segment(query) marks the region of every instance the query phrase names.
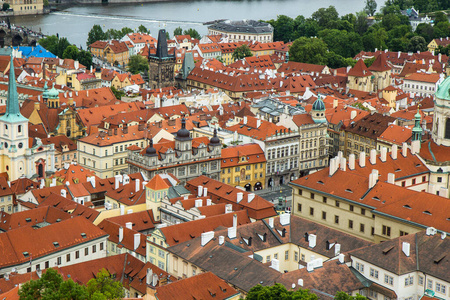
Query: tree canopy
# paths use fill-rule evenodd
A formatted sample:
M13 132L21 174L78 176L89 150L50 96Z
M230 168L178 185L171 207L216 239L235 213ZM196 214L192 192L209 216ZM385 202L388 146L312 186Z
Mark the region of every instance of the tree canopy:
M233 53L232 56L233 61L239 60L244 58L253 56L253 55L249 47L245 44L244 45L237 47Z
M186 30L184 30L183 34L186 35L190 35L190 37L196 39L200 40L201 38L200 34L194 29L190 28Z
M70 279L64 281L61 275L55 270L50 268L45 271L39 279L30 281L23 284L18 291L19 296L21 300L53 300L57 299L66 300L93 300L120 299L124 294L121 282L113 280L108 272L103 268L96 276L87 283L87 286L81 285Z
M317 38L300 37L294 41L289 51L289 57L292 61L308 63L315 64L326 65L327 61L326 59L327 47L326 43L322 40Z
M264 286L258 285L251 288L246 297L246 300L292 300L296 299L309 300L318 300L318 296L308 291L310 290L301 289L295 290L297 291L287 290L281 283L277 283L272 286Z
M128 71L134 74L139 74L137 73L148 71L149 67L148 62L143 56L139 55L132 55L129 60L128 66L127 67Z
M107 36L106 35L106 34L101 27L102 26L95 24L89 32L88 34L88 38L86 43L88 47L93 43L100 40L105 40Z

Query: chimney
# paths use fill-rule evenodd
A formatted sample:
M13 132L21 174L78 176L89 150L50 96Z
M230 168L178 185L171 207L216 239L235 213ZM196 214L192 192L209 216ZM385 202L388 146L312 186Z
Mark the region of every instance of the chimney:
M261 125L261 120L259 119L257 119L257 127L258 129Z
M279 271L279 260L275 259L273 259L272 258L270 267L278 271Z
M366 157L365 156L365 152L360 152L359 159L359 164L361 168L365 167L365 161Z
M229 228L228 229L228 237L231 239L236 238L237 232L236 234L237 228L237 216L235 213L233 216L233 227Z
M355 153L354 155L353 153L349 155L349 163L348 161L349 168L350 170L354 170L355 168Z
M214 231L211 231L207 232L201 233L201 244L202 248L204 246L210 241L214 238Z
M370 154L370 163L373 165L377 164L376 163L377 150L375 149L371 149Z
M308 272L312 272L314 270L313 263L314 262L308 262L307 265L307 270Z
M298 286L301 286L302 287L304 283L303 284L303 279L298 279Z
M158 276L157 274L153 274L152 277L152 286L156 287L158 284Z
M61 189L60 193L62 197L66 198L66 193L67 193L65 189Z
M386 147L382 147L381 150L381 154L380 159L382 162L386 162L387 156L387 149Z
M346 158L342 157L340 160L340 168L342 171L346 171L346 167L347 163L346 162Z
M416 154L420 152L420 141L418 140L416 140L411 142L411 150L412 154Z
M442 232L441 235L441 239L444 240L446 238L447 234L446 232Z
M255 197L255 194L253 193L248 193L248 203L251 203Z
M119 243L121 243L123 239L123 227L119 227Z
M339 263L344 264L345 260L345 255L341 253L341 254L338 255Z
M243 124L247 124L247 116L244 116L243 119Z
M237 195L237 199L236 197L237 203L240 203L243 199L243 193L242 192L238 192Z
M314 234L309 234L308 237L309 246L310 248L314 248L316 245L316 240L317 236Z
M410 255L410 243L406 242L402 242L402 251L408 258Z
M91 179L91 184L94 189L95 189L96 183L95 176L92 176Z
M201 197L203 192L203 186L198 186L198 197Z
M340 253L341 245L338 243L336 243L334 247L335 247L335 256L339 255Z
M140 233L136 233L135 235L134 233L134 250L135 252L138 248L139 247L141 238L141 234Z
M152 281L153 274L152 269L148 268L147 267L146 283L147 285L151 285Z
M405 157L407 157L407 144L405 141L402 145L402 155Z
M269 226L270 228L274 228L274 218L269 218Z
M140 191L140 181L139 179L135 179L135 191L136 193Z
M225 207L225 214L233 212L232 211L232 204L226 204Z
M207 201L206 204L207 206L211 206L212 204L212 200L210 199L205 200Z
M225 236L219 236L219 245L223 245L225 241Z
M134 223L130 222L128 222L124 225L126 225L126 228L131 229L132 229L132 224Z
M373 173L369 174L369 189L373 188L374 187L376 183L378 178L376 176L378 175L372 172Z
M394 161L395 160L397 159L398 147L395 143L392 147L391 157Z
M388 178L387 182L391 184L395 184L395 174L393 173L388 173Z
M204 187L203 190L203 197L207 197L207 193L208 195L207 191L208 191L207 187Z
M290 223L290 218L291 214L290 214L284 213L286 214L281 214L280 217L280 224L283 226L289 225Z
M196 199L195 202L195 207L202 207L202 204L203 200L201 199Z
M350 116L351 120L353 120L357 115L357 111L356 110L352 110Z

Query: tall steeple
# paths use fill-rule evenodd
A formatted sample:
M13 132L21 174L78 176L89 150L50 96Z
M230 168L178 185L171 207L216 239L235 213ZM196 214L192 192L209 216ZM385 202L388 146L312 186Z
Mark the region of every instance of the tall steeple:
M418 108L414 118L415 120L415 125L412 130L412 141L416 141L417 140L421 141L423 129L421 127L421 116Z
M9 79L9 83L7 95L6 107L6 111L4 115L0 117L0 120L4 122L19 122L28 121L20 112L19 102L18 97L17 88L15 78L15 74L12 53L11 55L10 66Z
M168 50L167 40L166 33L165 29L160 29L159 31L157 44L156 55L157 58L162 59L169 57Z

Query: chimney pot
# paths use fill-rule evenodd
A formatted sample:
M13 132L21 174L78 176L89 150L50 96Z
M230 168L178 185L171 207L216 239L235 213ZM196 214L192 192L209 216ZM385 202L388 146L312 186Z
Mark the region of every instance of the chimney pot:
M376 163L377 150L375 149L371 149L370 154L370 163L373 165L377 164Z
M349 168L350 170L354 170L355 168L355 153L354 155L353 153L349 155Z
M397 158L398 151L398 147L395 143L392 147L392 149L391 156L393 160L396 160Z
M365 163L366 157L365 152L360 152L359 160L359 164L361 168L365 167Z

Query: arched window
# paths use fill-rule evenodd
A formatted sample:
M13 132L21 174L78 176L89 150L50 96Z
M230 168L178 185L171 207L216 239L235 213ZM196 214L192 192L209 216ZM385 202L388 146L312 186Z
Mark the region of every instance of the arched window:
M444 138L446 139L450 139L450 118L447 118L446 123L445 130L445 134Z

